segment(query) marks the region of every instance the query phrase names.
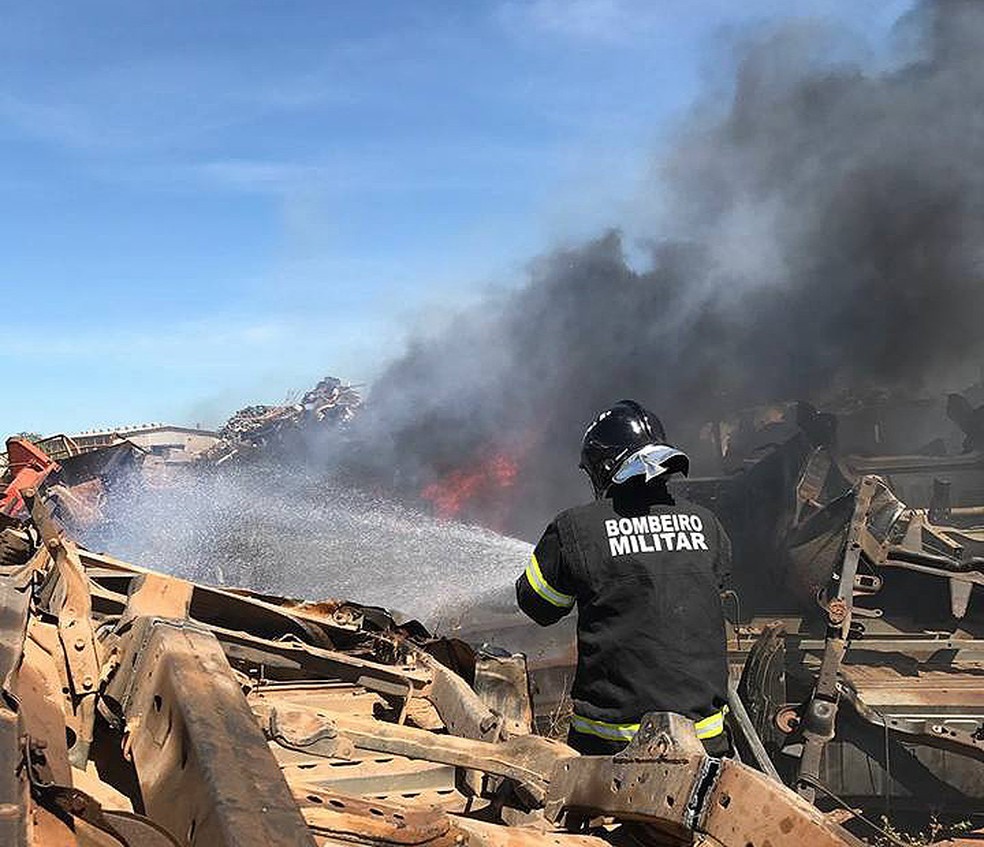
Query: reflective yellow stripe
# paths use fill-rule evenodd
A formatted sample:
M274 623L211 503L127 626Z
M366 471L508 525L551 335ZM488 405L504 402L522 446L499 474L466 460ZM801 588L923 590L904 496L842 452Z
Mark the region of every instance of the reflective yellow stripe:
M724 717L728 710L728 706L724 706L719 712L695 722L695 728L698 738L702 740L713 738L723 733L724 729Z
M585 718L573 713L571 720L571 725L577 732L594 735L607 740L623 741L631 741L639 729L640 724L614 724Z
M562 593L551 586L544 577L534 552L526 569L525 574L530 585L537 594L552 605L562 608L570 608L574 602L574 596Z
M593 735L607 740L620 741L631 741L639 729L640 724L636 723L615 724L586 718L573 713L571 720L571 725L574 730L580 733ZM722 710L695 723L696 736L702 740L710 739L718 736L724 732L724 717L728 710L726 705Z

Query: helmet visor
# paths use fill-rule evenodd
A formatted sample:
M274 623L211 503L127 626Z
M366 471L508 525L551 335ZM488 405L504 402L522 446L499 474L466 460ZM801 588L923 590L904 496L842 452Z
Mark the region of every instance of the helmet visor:
M681 451L668 445L649 444L633 452L623 460L613 477L613 483L618 484L637 476L643 475L647 483L653 479L676 473L682 473L686 475L689 471L689 458Z

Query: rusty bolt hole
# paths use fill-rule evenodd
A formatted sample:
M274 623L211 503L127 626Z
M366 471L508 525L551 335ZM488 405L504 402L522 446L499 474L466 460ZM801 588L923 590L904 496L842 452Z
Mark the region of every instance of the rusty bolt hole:
M622 782L620 778L616 777L612 780L611 786L611 790L614 794L621 790Z
M333 807L338 808L345 808L345 803L336 799L332 799L328 801Z
M323 799L319 796L312 794L307 795L307 799L312 802L318 804L323 804Z
M380 817L384 816L384 812L376 808L370 808L369 811L372 815Z
M159 695L154 695L153 702L154 708L156 712L160 712L162 708L163 702L163 698Z
M673 807L675 802L675 798L671 795L666 795L666 805L671 808Z
M723 793L719 799L719 804L721 807L726 809L730 805L731 799L729 794Z

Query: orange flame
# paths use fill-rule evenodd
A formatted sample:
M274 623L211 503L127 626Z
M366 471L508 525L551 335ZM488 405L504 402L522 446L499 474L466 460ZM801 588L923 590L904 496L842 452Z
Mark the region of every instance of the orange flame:
M458 517L470 507L485 506L494 506L504 492L515 485L518 472L518 463L505 452L497 452L483 460L464 468L455 469L440 479L425 486L421 492L421 497L431 503L437 516L443 519Z

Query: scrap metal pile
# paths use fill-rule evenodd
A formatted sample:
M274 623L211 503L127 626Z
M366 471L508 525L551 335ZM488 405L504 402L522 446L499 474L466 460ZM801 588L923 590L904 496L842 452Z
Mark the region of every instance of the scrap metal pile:
M870 822L886 815L895 827L914 813L916 833L937 813L980 834L984 783L984 607L975 586L984 585L984 458L980 408L951 396L946 409L961 431L950 454L933 440L917 455L864 450L862 432L883 444L897 422L863 408L850 415L823 414L804 403L716 432L726 474L683 482L683 494L718 511L734 542L736 580L729 646L733 680L729 721L740 758L723 761L707 758L688 721L669 714L650 714L632 745L615 757L584 757L552 738L563 728L563 703L573 670L573 620L544 631L519 617L511 597L500 610L484 600L457 611L453 640L434 638L417 622L399 625L388 612L345 601L303 602L188 582L81 548L71 533L101 519L100 506L126 478L148 485L140 451L123 442L55 461L29 440L9 440L0 495L0 843L27 845L494 844L590 847L609 843L741 845L859 844L837 820L886 844L899 841ZM194 473L235 457L274 456L314 426L346 426L360 406L356 392L329 377L295 404L234 417L218 450L187 468Z
M219 431L220 440L200 457L202 462L219 465L234 459L242 459L291 441L301 432L315 428L343 426L353 420L361 405L361 398L356 388L330 376L323 379L295 403L280 405L251 405L237 411Z
M433 639L419 624L397 625L385 611L337 601L306 603L194 584L85 550L68 538L51 513L43 478L14 472L6 475L0 574L0 844L129 847L376 844L397 845L529 845L582 847L618 843L791 847L859 844L853 837L775 779L736 761L708 758L690 722L671 714L650 714L630 747L613 758L580 756L566 745L534 734L524 657L477 653L460 642ZM591 829L567 832L586 818Z
M957 427L947 436L958 452L942 450L942 439L929 440L919 453L878 453L893 433L925 434L908 408L858 407L849 414L820 413L808 404L790 404L783 415L763 414L757 426L733 430L724 457L727 474L682 481L676 491L717 511L733 540L735 586L727 598L735 737L746 761L752 761L822 807L864 810L870 818L915 819L917 831L928 832L937 814L981 835L984 792L984 456L980 425L984 412L956 394L923 412L941 430L943 408ZM529 656L537 714L548 715L561 708L575 664L572 621L544 632L494 598L458 610L444 624L460 638L520 648Z

